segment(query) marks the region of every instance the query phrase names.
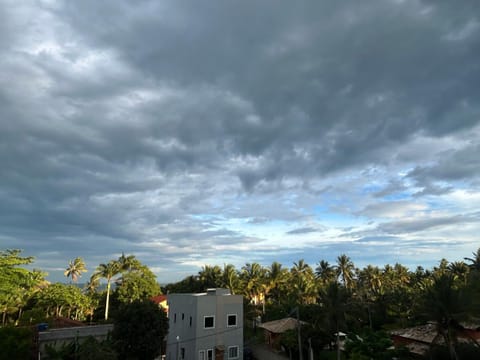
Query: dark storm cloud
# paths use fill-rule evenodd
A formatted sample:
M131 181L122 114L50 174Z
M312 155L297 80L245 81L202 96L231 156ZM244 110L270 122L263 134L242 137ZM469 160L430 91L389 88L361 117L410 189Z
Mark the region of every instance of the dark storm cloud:
M366 2L324 3L302 2L279 7L271 2L253 3L210 2L206 4L166 3L159 5L149 2L146 7L119 6L112 12L109 6L86 2L70 4L65 13L74 27L82 30L86 40L96 46L114 48L130 64L156 79L187 85L207 83L232 90L250 103L259 123L252 125L242 120L234 122L225 119L219 136L229 137L232 152L253 155L265 154L269 161L258 168L242 170L238 173L247 189L262 180L269 182L291 174L297 176L306 169L313 174L385 159L382 149L397 144L420 130L440 135L478 124L478 66L469 61L479 46L478 37L468 33L461 36L462 26L476 19L463 7L453 10L445 4L411 2L399 3L370 1ZM454 20L445 22L446 7L455 13ZM295 152L295 145L307 155L303 157Z

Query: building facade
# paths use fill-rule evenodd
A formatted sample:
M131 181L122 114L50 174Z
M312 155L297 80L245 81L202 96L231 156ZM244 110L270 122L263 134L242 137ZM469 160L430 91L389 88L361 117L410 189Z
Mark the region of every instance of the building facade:
M243 297L239 295L231 295L228 289L209 289L206 293L192 294L168 294L169 318L169 333L167 339L167 347L166 354L167 360L231 360L243 358Z

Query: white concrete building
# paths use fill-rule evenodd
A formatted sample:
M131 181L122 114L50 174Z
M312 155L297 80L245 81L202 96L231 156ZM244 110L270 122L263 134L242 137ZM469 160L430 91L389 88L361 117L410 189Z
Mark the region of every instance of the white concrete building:
M239 295L231 295L228 289L208 289L206 293L192 294L168 294L169 318L169 333L167 339L167 347L166 354L167 360L230 360L243 358L243 297Z

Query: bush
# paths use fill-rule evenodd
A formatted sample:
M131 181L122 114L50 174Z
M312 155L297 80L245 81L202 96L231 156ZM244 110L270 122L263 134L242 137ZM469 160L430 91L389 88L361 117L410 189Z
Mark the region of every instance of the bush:
M33 352L33 336L34 334L33 329L25 327L20 328L10 327L0 328L0 360L7 360L16 359L20 360L25 359L31 359Z

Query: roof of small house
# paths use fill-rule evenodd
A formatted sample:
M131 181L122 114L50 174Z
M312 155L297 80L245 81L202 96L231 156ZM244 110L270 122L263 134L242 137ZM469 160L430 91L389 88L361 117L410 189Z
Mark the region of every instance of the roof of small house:
M72 327L87 326L83 322L64 317L56 317L53 321L53 327L56 328L65 328Z
M396 330L392 331L391 334L407 339L414 341L430 344L434 339L437 335L437 329L435 324L431 323L427 323L427 324L414 327Z
M152 301L157 304L161 304L163 302L167 301L167 296L165 295L156 295L151 298Z
M288 330L295 329L297 328L297 319L289 317L281 319L263 323L259 325L259 327L263 328L273 333L282 333ZM306 324L305 322L301 321L299 322L302 324Z

